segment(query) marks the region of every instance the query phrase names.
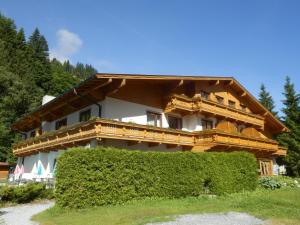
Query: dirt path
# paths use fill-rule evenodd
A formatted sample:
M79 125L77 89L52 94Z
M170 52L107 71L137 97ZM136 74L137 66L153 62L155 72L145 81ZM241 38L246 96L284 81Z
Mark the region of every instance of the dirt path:
M151 223L145 225L261 225L266 224L265 222L250 215L245 213L231 212L227 213L209 213L193 215L184 215L176 217L175 220L167 222Z
M31 221L31 217L34 215L51 207L54 205L54 202L48 201L45 202L28 204L24 204L5 208L0 208L0 225L38 225L38 223Z

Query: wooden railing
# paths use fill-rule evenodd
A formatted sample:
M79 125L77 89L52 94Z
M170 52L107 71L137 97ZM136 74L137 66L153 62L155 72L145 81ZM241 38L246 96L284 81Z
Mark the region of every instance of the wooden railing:
M62 149L78 145L81 141L83 143L92 139L102 138L115 139L120 139L132 141L142 142L161 143L173 145L188 146L194 146L194 136L187 132L164 128L160 128L152 126L141 125L133 123L126 123L112 120L100 119L95 119L89 121L66 127L56 131L45 133L40 136L28 139L17 144L13 145L13 152L16 156L21 155L31 154L38 151L45 151Z
M278 144L276 141L269 139L248 137L248 136L237 133L228 133L220 130L213 129L213 130L201 131L195 139L196 141L195 145L205 145L212 145L212 147L224 146L243 149L252 149L266 151L276 152L279 148Z
M213 130L193 132L188 132L165 128L160 128L152 126L135 124L136 123L126 123L112 120L100 119L99 118L63 128L59 130L43 134L39 136L22 141L17 144L13 145L13 153L17 156L32 154L35 152L57 150L85 144L94 139L114 139L131 141L136 143L145 142L150 143L165 144L173 146L183 146L193 150L203 146L209 147L204 150L212 147L225 146L232 146L236 148L258 149L264 151L269 151L273 152L282 151L279 153L284 154L284 150L279 150L278 143L275 141L269 139L253 138L240 134L229 133L217 130Z
M264 128L264 120L261 116L253 114L234 108L218 103L217 102L199 97L195 98L191 98L184 96L176 95L172 95L164 111L169 112L175 110L187 111L192 112L201 112L213 114L222 117L240 121L254 125L262 129Z

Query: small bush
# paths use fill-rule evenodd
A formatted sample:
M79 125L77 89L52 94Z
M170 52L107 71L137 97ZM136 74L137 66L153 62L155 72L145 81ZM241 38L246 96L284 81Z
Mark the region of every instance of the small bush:
M271 177L262 177L261 179L260 177L259 183L263 188L270 189L274 190L277 189L281 188L282 184L277 180Z
M299 188L300 186L299 180L296 178L294 178L286 176L275 176L271 177L266 177L260 178L259 183L261 187L272 189L277 189L283 187Z
M36 199L49 199L53 198L53 190L51 189L46 189L46 187L44 184L34 183L24 185L20 186L5 186L0 189L0 195L1 201L5 202L22 203L27 203L32 201Z
M65 152L58 158L56 178L56 203L61 207L80 208L90 206L96 206L110 204L118 204L137 199L152 198L179 198L189 196L196 196L207 193L216 194L222 194L255 189L257 184L257 164L254 156L245 152L223 153L202 153L180 152L167 153L163 152L147 152L122 150L114 148L108 148L100 147L96 149L88 149L78 148L69 150Z

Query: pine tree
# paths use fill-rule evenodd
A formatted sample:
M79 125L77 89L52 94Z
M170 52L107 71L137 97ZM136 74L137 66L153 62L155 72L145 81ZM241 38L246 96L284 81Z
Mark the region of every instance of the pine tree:
M260 103L274 115L277 116L277 112L275 110L274 100L273 99L269 92L267 91L265 85L263 84L261 84L260 88L259 99Z
M45 94L46 92L47 94L50 89L51 81L52 77L50 64L49 57L49 51L47 42L44 37L40 33L38 29L36 28L32 35L29 38L28 45L31 52L32 61L31 66L31 75L37 86L44 90Z
M284 107L282 110L284 114L284 122L286 126L290 129L290 133L284 133L278 136L278 140L280 143L288 148L287 155L285 159L287 166L288 171L290 175L300 176L300 95L296 93L294 86L291 82L289 77L287 77L284 87L284 91L283 95L285 97L283 101Z

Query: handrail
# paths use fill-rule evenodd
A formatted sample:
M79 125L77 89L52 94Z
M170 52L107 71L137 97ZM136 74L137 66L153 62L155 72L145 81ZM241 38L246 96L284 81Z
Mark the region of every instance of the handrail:
M165 110L167 111L176 108L189 111L196 112L201 111L205 112L209 112L221 116L227 117L256 125L260 127L264 127L264 120L262 116L243 111L239 109L230 107L211 100L204 99L200 97L194 97L192 98L185 96L175 94L168 97L170 102L168 102Z
M206 141L216 144L223 142L232 145L238 146L241 145L257 149L280 150L277 142L273 140L261 138L249 137L243 134L235 133L230 133L220 130L215 129L203 131L190 132L166 128L162 128L151 126L105 119L96 118L88 121L65 127L59 130L45 133L37 137L22 141L13 145L13 150L14 154L19 155L37 151L65 148L72 146L76 146L74 142L88 141L92 139L104 138L115 139L119 139L138 142L152 142L162 144L176 145L193 147Z

